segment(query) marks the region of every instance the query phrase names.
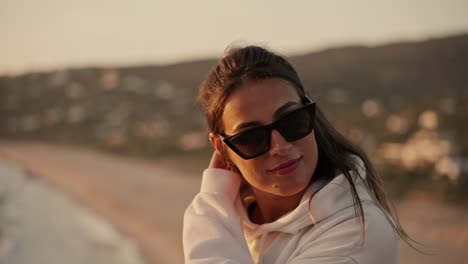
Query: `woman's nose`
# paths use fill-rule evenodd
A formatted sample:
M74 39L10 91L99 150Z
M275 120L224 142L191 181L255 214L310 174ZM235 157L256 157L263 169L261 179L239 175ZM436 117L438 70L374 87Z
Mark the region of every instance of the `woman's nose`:
M288 153L292 146L292 144L285 139L277 130L272 130L271 135L271 142L270 153L273 154L283 154Z

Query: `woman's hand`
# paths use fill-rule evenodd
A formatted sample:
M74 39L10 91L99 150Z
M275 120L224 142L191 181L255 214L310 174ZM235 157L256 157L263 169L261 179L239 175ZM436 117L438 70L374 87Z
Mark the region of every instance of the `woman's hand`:
M211 168L217 168L229 170L228 166L225 163L218 152L219 151L214 151L212 156L208 167Z

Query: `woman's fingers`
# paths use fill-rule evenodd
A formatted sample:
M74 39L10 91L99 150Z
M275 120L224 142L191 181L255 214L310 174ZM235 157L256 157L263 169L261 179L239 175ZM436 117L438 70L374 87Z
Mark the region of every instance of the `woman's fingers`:
M220 155L217 151L214 151L210 161L209 168L213 168L228 169L228 168L224 162Z

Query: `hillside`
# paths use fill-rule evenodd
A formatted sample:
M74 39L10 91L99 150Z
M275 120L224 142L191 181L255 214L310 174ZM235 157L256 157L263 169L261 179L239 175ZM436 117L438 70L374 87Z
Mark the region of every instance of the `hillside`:
M374 47L354 46L330 49L289 58L299 72L305 87L340 130L369 153L381 172L396 191L401 192L414 187L434 191L442 197L466 201L468 196L460 186L468 186L468 127L467 123L468 117L468 34L411 43L397 43ZM94 145L110 150L128 154L156 156L165 153L192 155L203 160L210 151L203 116L195 108L193 102L200 82L216 60L205 60L162 66L143 66L137 67L68 69L52 72L31 73L19 76L0 76L0 139L32 139L71 144Z

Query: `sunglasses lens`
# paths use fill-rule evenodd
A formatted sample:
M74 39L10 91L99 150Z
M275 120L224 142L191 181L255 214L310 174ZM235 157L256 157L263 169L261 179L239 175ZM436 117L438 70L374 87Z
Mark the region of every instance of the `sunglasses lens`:
M285 139L289 141L293 141L298 140L308 135L313 129L314 114L314 110L313 106L309 106L296 110L281 119L278 123L277 128Z
M268 131L263 128L254 129L240 133L230 139L230 143L235 146L239 153L240 151L244 157L252 157L258 155L268 149L269 139Z
M226 139L227 144L238 154L243 158L248 159L256 157L268 151L270 144L270 140L271 130L274 129L278 130L283 137L290 142L298 140L310 134L313 129L313 125L315 116L315 104L311 104L291 112L274 123L270 125L256 128L237 134Z

